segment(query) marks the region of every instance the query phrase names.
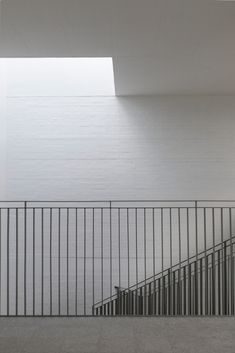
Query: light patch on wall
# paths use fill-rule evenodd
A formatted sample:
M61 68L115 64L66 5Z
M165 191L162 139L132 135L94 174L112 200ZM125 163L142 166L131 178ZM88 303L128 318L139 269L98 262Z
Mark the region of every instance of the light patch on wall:
M7 96L110 96L115 95L113 64L112 58L9 58L7 59L0 59L5 65L6 75Z

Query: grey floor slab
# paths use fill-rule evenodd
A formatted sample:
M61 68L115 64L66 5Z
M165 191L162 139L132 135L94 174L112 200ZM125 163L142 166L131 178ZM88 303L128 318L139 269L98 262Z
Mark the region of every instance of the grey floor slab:
M208 353L233 353L235 350L235 318L0 318L0 353L7 353L114 353Z

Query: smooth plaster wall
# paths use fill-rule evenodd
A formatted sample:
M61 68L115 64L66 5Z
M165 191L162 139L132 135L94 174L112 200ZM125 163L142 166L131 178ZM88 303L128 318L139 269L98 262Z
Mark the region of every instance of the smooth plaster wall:
M7 101L7 114L8 132L7 149L8 153L7 166L7 199L94 200L137 199L235 199L235 97L132 97L127 98L115 97L83 97L53 98L31 97L19 98L9 97Z

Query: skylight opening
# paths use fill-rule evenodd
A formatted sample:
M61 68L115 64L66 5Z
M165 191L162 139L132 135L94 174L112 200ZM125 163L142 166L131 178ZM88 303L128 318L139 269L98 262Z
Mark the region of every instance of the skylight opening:
M6 92L7 96L14 96L18 97L29 96L59 96L111 96L115 95L115 90L113 64L112 58L106 58L16 58L0 59L6 72Z

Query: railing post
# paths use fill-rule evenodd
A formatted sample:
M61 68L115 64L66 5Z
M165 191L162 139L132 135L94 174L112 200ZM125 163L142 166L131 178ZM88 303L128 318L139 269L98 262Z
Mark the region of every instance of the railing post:
M227 305L228 301L227 300L227 294L228 296L227 287L227 256L226 241L224 241L223 252L224 252L223 257L223 263L224 270L223 272L224 280L223 287L224 285L223 291L224 289L224 315L226 315L228 314Z
M112 297L112 201L109 201L110 217L110 297Z
M24 204L24 316L26 316L27 312L27 307L26 309L27 303L27 257L26 259L27 253L27 201L25 201Z
M199 202L195 201L195 235L196 249L196 253L195 270L195 285L194 289L195 293L194 299L195 297L195 315L198 315L198 275L197 271L198 257L198 203Z

